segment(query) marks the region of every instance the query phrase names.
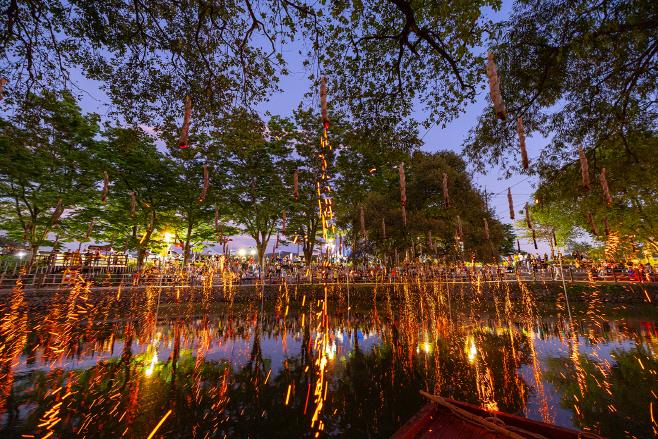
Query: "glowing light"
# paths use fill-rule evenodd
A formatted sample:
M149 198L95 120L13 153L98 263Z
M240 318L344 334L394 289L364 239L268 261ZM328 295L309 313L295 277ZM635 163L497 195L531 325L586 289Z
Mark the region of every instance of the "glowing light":
M244 249L240 249L238 253L241 257L242 256L246 255L246 250Z

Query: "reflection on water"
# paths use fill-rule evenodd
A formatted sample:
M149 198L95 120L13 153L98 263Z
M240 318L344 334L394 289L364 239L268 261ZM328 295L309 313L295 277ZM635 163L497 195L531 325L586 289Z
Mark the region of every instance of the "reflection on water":
M288 297L287 292L261 314L259 300L252 306L178 305L156 309L157 290L146 291L144 304L122 314L107 305L91 306L81 285L70 290L65 303L28 320L22 307L20 288L15 289L10 305L2 311L0 381L0 437L37 437L147 437L156 429L154 437L288 437L389 437L427 402L417 393L420 389L485 407L614 437L651 437L656 430L658 382L657 331L653 307L605 309L598 304L574 311L572 325L561 308L537 310L530 297L515 305L502 299L487 307L481 304L464 305L437 286L405 285L404 301L380 296L376 302L347 305L346 301Z

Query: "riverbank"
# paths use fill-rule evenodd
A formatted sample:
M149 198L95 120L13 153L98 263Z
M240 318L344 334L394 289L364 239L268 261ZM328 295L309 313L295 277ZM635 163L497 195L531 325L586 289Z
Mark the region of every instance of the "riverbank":
M535 302L554 302L564 300L564 289L561 282L483 283L476 285L465 283L427 283L389 284L350 284L349 289L350 298L358 300L370 300L386 298L397 300L408 294L415 294L420 288L423 294L449 294L452 301L491 302L510 299L511 303L521 301L525 296ZM159 300L161 304L214 302L227 303L242 303L261 299L261 288L251 285L230 287L226 292L221 286L205 290L200 287L167 287L145 286L117 288L97 287L82 290L81 298L92 305L110 305L114 308L130 307L145 303L149 300ZM595 285L580 283L567 283L568 301L575 303L597 300L603 303L658 303L658 283L610 283ZM266 302L286 295L292 300L312 299L317 300L325 297L325 286L316 284L312 285L265 285L262 290ZM63 304L70 300L70 288L23 289L23 298L29 307L36 310L44 310L56 303ZM348 287L344 284L326 286L327 298L334 300L347 299ZM0 304L7 304L13 294L11 290L0 291Z

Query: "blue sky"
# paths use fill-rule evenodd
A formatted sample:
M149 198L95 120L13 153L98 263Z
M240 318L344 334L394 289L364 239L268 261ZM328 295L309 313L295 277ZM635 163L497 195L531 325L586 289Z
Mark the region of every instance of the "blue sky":
M293 109L297 108L301 102L307 107L318 103L305 99L304 94L310 90L311 83L302 65L303 59L296 44L285 48L285 56L290 74L282 77L279 85L282 91L270 97L269 101L258 104L255 109L264 116L266 112L277 115L291 116ZM435 126L427 130L421 127L420 134L424 142L423 150L430 152L441 150L450 150L461 154L463 141L469 130L476 125L477 119L484 107L491 104L488 88L479 92L475 103L466 106L465 111L461 116L449 123L445 127ZM515 207L517 211L530 199L533 191L532 184L535 180L521 175L516 175L506 180L499 169L488 169L486 175L474 174L474 183L494 196L489 203L503 222L510 223L507 199L507 188L511 186ZM79 76L78 86L83 90L81 104L83 111L94 112L104 115L107 111L105 105L108 101L104 92L100 89L99 84ZM484 10L485 18L494 21L504 20L511 10L512 2L505 0L500 12L495 12L490 9ZM530 160L538 156L545 139L529 137L527 139L527 147ZM246 236L236 236L230 247L235 250L245 249L249 254L249 247L254 245L253 239ZM526 251L536 253L531 243L521 241L521 248ZM426 115L419 110L413 116L421 121ZM541 253L548 251L548 245L539 243ZM291 246L281 250L296 251L296 246ZM270 242L268 252L272 250L275 239ZM484 54L486 48L480 48Z

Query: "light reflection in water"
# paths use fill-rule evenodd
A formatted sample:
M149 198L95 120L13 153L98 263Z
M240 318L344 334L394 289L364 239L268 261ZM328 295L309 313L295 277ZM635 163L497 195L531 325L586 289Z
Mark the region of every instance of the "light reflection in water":
M157 288L146 289L144 305L125 313L110 312L108 307L89 305L84 284L72 289L63 304L29 320L17 304L22 303L20 288L16 289L10 306L3 311L4 332L0 437L75 437L146 437L167 414L157 433L165 437L308 437L357 436L388 437L426 403L417 393L421 389L482 406L615 437L652 435L655 425L648 406L657 399L658 341L653 308L638 307L631 311L604 309L601 304L574 312L573 327L560 309L539 311L529 296L513 305L504 291L493 310L477 303L467 308L438 285L404 285L401 301L384 296L374 303L352 303L348 319L346 300L330 301L307 297L295 300L284 286L276 303L260 315L260 308L243 305L213 306L206 297L198 308L188 304L156 309Z

